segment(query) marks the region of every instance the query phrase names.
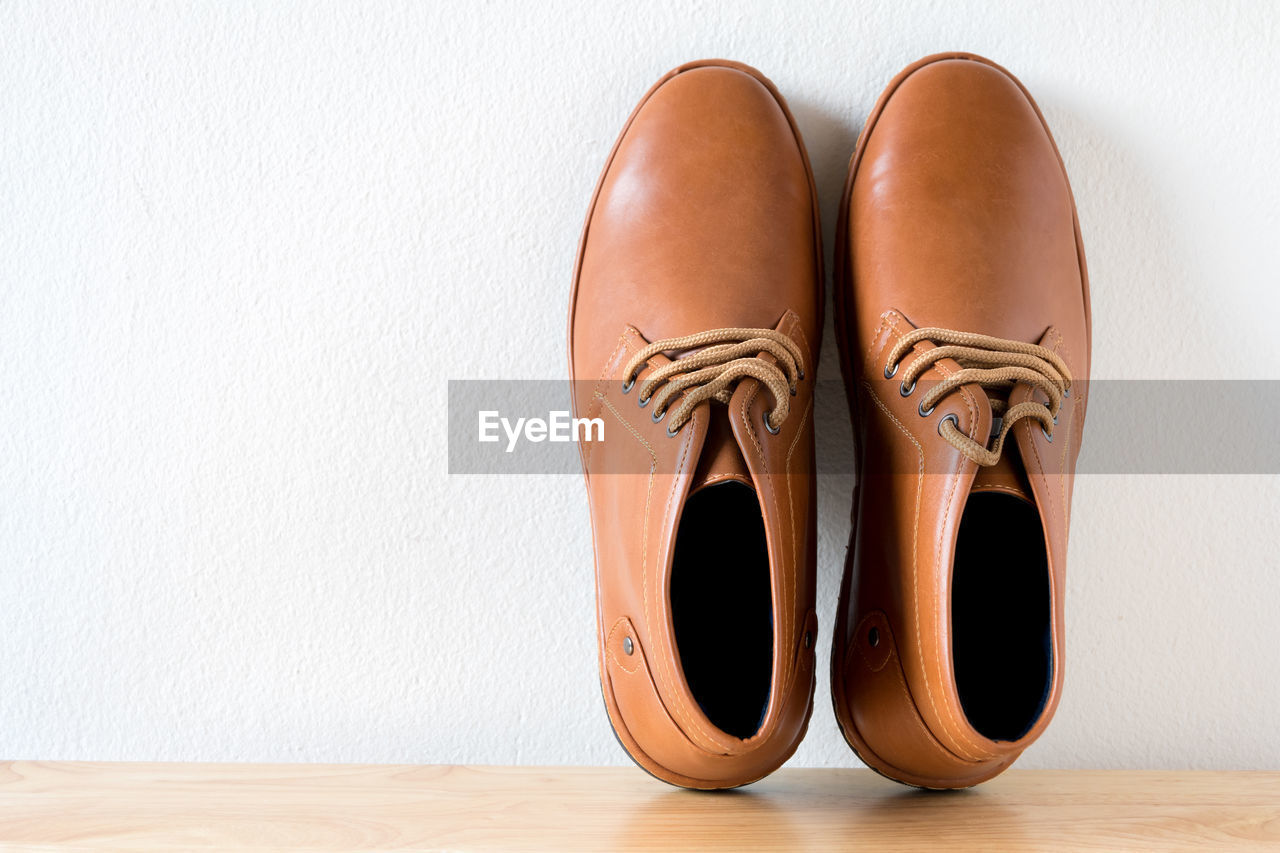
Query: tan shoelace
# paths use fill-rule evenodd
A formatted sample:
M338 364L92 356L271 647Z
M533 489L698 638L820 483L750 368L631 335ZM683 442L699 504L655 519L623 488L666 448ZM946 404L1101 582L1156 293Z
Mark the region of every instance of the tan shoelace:
M912 392L919 377L941 359L951 358L961 365L961 370L939 382L924 395L918 407L921 415L928 415L943 398L963 384L979 384L985 389L1011 389L1018 383L1030 384L1046 395L1048 403L1025 401L1009 408L1007 400L991 398L992 412L999 420L994 442L989 448L962 433L954 416L947 416L939 426L939 432L950 444L980 466L991 466L998 462L1005 439L1014 425L1024 418L1031 417L1038 421L1046 437L1050 439L1064 397L1070 395L1071 377L1066 364L1057 354L1042 346L976 334L937 328L922 328L905 335L888 355L884 377L891 378L897 373L900 359L918 343L927 340L938 346L917 355L903 373L901 389L905 397Z
M639 386L638 399L640 406L653 405L652 419L657 422L667 415L667 407L675 396L684 393L683 398L671 413L666 432L673 436L688 421L697 406L710 398L726 404L731 400L733 386L744 377L754 378L766 386L773 397L774 408L764 419L766 428L775 435L789 414L789 397L795 394L796 383L804 378L801 349L792 339L772 329L722 328L682 337L654 341L633 356L624 368L623 391L628 394L647 361L660 353L684 351L667 364L652 371ZM778 361L776 365L758 357L766 352Z

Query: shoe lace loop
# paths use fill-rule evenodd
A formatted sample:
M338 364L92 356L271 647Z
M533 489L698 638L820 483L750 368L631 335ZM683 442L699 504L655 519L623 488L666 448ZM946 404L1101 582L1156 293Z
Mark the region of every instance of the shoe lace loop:
M789 414L789 398L796 393L796 384L804 378L802 351L796 342L776 330L743 328L722 328L691 335L654 341L635 354L625 366L623 374L623 391L629 391L638 374L655 355L674 351L679 353L670 362L655 369L640 384L637 397L641 406L654 405L654 421L663 418L674 397L683 393L682 401L671 411L668 433L673 435L687 422L698 405L711 398L727 405L737 382L746 377L757 379L768 389L775 405L764 421L770 432L776 433ZM778 362L774 364L759 357L761 353L768 353Z
M1016 422L1029 417L1039 422L1046 436L1051 439L1063 398L1069 396L1072 380L1069 369L1061 357L1043 346L978 334L932 327L918 329L904 336L890 352L886 362L886 378L896 372L898 363L918 342L927 341L935 344L934 348L917 354L902 374L903 394L909 394L919 377L942 359L951 358L961 366L961 370L937 383L922 397L919 407L921 413L928 413L946 396L962 385L977 384L986 389L1011 389L1018 383L1029 384L1044 394L1049 402L1026 401L1010 407L1007 399L991 398L992 413L997 419L994 439L988 447L963 434L952 417L940 422L939 432L952 446L980 466L993 466L999 461L1005 439Z

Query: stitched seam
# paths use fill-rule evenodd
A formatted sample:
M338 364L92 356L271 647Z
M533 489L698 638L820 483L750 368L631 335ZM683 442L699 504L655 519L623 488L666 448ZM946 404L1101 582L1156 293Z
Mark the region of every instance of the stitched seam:
M620 617L614 624L607 635L606 642L606 650L616 666L629 674L634 674L639 668L640 661L638 657L635 664L632 668L627 668L616 655L611 645L612 641L614 635L622 624L627 621L625 617Z
M603 399L602 387L606 380L613 376L617 368L616 360L625 346L626 340L633 330L630 326L623 330L618 339L614 350L606 360L599 377L593 389L592 401L588 409L588 418L594 417L598 414L599 408L598 400ZM594 446L594 442L582 442L586 445L584 456L584 466L589 463Z
M1021 497L1025 497L1024 493L1020 490L1007 486L991 483L993 484L974 484L973 490L982 489L990 489L1002 491Z
M749 412L750 407L759 393L761 387L758 381L751 393L745 396L740 407L740 415L744 428L750 437L760 463L764 478L769 478L768 464L756 432L753 427ZM791 621L789 602L784 597L780 608L782 617L779 636L789 637ZM791 677L791 656L785 656L782 672L784 686ZM775 487L771 491L775 514L779 513L780 508Z
M810 355L811 351L809 342L800 323L798 315L794 311L788 310L786 317L791 320L791 329L786 333L795 339L799 336L797 341L801 346L802 352L806 355ZM809 368L807 364L803 363L799 366L806 374L816 380L815 371Z
M704 487L709 484L723 480L729 479L741 482L742 476L737 474L714 474L705 479L702 484Z
M789 598L792 611L798 614L798 604L796 600L796 576L799 570L798 539L793 495L791 466L793 455L813 407L813 402L811 398L799 423L786 457L784 469L784 479L786 483L792 547L792 557L789 574L790 580ZM791 679L794 675L794 655L788 653L787 662L787 685L789 689ZM788 637L789 643L792 638Z
M652 447L628 420L622 416L608 399L601 394L598 398L624 426L648 451L651 457L651 463L646 496L644 519L642 530L642 593L646 622L653 631L655 623L651 617L651 603L648 594L647 571L647 551L652 490L657 463L657 456ZM659 677L666 683L673 696L677 714L705 737L710 738L704 730L693 720L688 717L679 698L679 691L673 690L665 668L664 655L657 654ZM678 480L679 468L683 467L683 456L677 470ZM686 454L690 442L685 442ZM668 497L668 509L670 504Z
M857 637L854 637L854 644L858 655L872 673L881 673L887 666L892 672L892 680L905 700L910 711L907 715L930 742L950 761L958 757L945 747L920 719L916 704L907 686L900 662L890 668L889 664L896 662L896 643L891 648L879 668L874 667L865 654ZM858 626L859 633L866 620ZM892 636L885 638L892 643Z
M918 581L917 541L924 472L924 456L922 447L878 397L867 380L863 380L863 385L872 400L878 407L916 447L918 456L918 470L912 544L912 596L917 635L919 630ZM931 688L926 677L925 684L927 693L936 714L937 712L936 703L932 695Z
M685 706L682 692L676 688L675 684L673 663L671 674L667 675L668 659L666 654L658 654L659 670L666 685L671 694L677 715L708 742L711 747L702 744L698 745L706 751L723 749L716 742L716 738L704 729ZM672 485L668 493L664 508L663 521L663 530L667 520L671 513L671 501L679 487L679 479L683 472L688 456L688 452L693 442L692 435L697 426L695 414L689 422L692 428L688 434L690 438L684 439L680 457L672 477ZM655 623L649 618L648 608L647 586L646 582L646 619L651 626Z
M897 313L889 309L881 315L879 323L873 335L869 344L865 355L865 359L869 366L873 367L877 365L886 345L882 343L874 358L872 353L875 348L875 343L884 332L891 316Z
M918 729L925 734L929 742L948 760L953 760L957 757L955 753L942 744L935 734L928 728L920 718L918 710L908 688L901 664L891 667L894 682L898 687L912 712L908 715ZM965 756L960 757L977 764L978 759L972 759ZM896 652L891 652L890 660L896 656Z
M956 460L957 467L950 475L951 483L943 516L944 519L949 517L959 484L960 470L964 465L963 456ZM972 394L967 388L961 386L960 391L968 409L970 419L969 438L976 440L974 434L978 424L976 404ZM984 756L987 752L980 744L972 740L964 730L950 732L951 736L961 742L968 748L976 750ZM953 719L964 719L964 715L958 713L952 702L950 692L943 690L944 705ZM935 597L933 611L934 626L941 624L940 601ZM934 661L940 682L945 681L947 674L944 670L940 657L935 657ZM935 552L935 567L942 567L942 539L939 538ZM947 379L955 373L939 363L933 367ZM919 629L917 625L917 642L920 644Z
M923 488L924 466L924 455L922 446L910 432L877 396L868 380L863 380L863 384L871 398L882 411L912 443L916 447L918 455L918 472L915 514L913 522L912 555L912 573L914 628L918 647L922 647L920 636L919 598L918 532ZM926 692L935 715L941 718L929 679L924 678ZM878 363L890 340L887 336L877 355L874 363ZM964 757L970 760L978 760L974 757L957 750ZM966 739L960 738L966 747L971 746ZM948 704L948 711L954 713ZM937 616L935 601L935 621ZM901 340L900 333L897 340Z
M804 415L797 424L796 431L785 457L783 470L788 502L789 527L791 535L791 561L788 573L790 582L786 600L790 615L784 624L791 630L785 635L788 642L788 652L784 659L783 692L789 691L797 670L794 652L794 637L798 614L798 604L796 598L796 576L798 569L798 545L791 472L792 457L807 422L813 401L811 396ZM787 333L794 341L797 337L803 351L808 353L808 342L800 325L798 315L789 309L786 316L790 323Z
M869 616L860 623L855 630L855 634L852 639L855 650L871 672L880 672L893 654L891 647L883 662L877 668L867 656L860 641L863 634L863 627L869 621L874 621L874 616ZM886 623L885 630L886 635L890 634Z
M1070 408L1070 413L1062 451L1060 456L1059 479L1063 522L1069 529L1070 517L1070 505L1067 497L1066 488L1067 455L1072 444L1075 408L1074 404ZM1070 360L1070 354L1067 349L1062 335L1054 328L1056 341L1055 350L1062 350L1067 360Z

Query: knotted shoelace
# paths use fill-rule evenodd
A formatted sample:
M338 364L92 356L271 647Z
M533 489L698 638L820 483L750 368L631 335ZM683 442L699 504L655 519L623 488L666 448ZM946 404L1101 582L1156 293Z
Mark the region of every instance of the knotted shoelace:
M796 393L796 383L804 378L801 349L792 339L774 329L722 328L682 337L654 341L635 354L624 368L623 393L629 393L647 362L659 353L684 351L645 377L638 388L638 400L641 407L653 405L652 419L657 422L667 415L668 407L676 396L683 394L682 401L671 411L667 431L672 437L689 420L695 408L703 402L712 399L729 404L735 384L746 376L760 381L770 392L775 406L764 418L765 427L775 435L789 414L789 398ZM760 353L767 353L779 362L775 365L761 358Z
M998 462L1006 438L1016 422L1029 417L1038 421L1046 437L1050 439L1064 397L1069 396L1072 379L1066 364L1057 354L1042 346L988 336L939 328L922 328L908 334L889 352L884 377L891 378L897 373L900 360L918 343L926 340L936 344L935 348L917 354L902 375L901 393L906 397L914 390L917 379L941 359L951 358L961 366L961 370L939 382L924 395L919 405L919 413L927 416L942 399L962 385L977 384L986 389L1012 389L1018 382L1031 385L1047 397L1048 403L1025 401L1010 407L1007 400L991 397L992 413L997 417L998 429L990 447L979 443L961 432L954 416L947 416L939 426L939 432L947 442L979 466L992 466Z

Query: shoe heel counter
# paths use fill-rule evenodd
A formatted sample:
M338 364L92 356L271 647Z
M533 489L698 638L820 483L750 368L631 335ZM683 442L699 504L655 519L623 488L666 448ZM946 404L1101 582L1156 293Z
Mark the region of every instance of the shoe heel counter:
M852 726L856 738L870 754L860 756L875 769L897 778L910 777L911 783L932 787L953 787L957 777L981 774L986 762L975 762L959 757L941 743L922 718L907 682L893 631L885 614L875 610L863 618L849 640L844 656L843 690L848 719L839 720L842 727Z

